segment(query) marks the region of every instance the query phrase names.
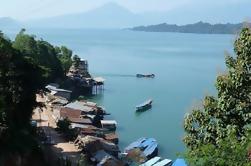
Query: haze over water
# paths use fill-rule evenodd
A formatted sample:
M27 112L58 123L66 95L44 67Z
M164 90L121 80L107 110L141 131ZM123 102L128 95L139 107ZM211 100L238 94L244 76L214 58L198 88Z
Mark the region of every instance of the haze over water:
M107 111L112 114L105 119L115 119L118 123L118 132L121 150L127 145L133 141L141 137L151 137L156 138L159 144L159 155L166 158L175 159L176 153L184 151L182 139L184 133L183 128L183 121L185 114L207 94L215 94L215 89L214 84L218 73L223 72L225 68L224 59L224 50L232 52L232 47L235 36L231 35L206 35L192 34L170 33L157 33L135 32L124 30L39 30L27 31L43 39L58 45L65 45L72 50L82 58L87 59L89 63L89 70L93 76L101 76L106 79L104 92L90 99L105 107ZM135 106L143 102L150 97L154 100L152 109L140 114L135 114ZM153 73L157 76L153 79L135 78L136 73Z

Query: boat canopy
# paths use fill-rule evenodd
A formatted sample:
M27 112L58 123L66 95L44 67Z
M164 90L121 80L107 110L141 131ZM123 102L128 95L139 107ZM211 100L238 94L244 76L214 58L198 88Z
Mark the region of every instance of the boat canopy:
M144 107L145 106L151 103L153 101L150 99L148 100L143 103L136 106L136 108Z
M136 148L140 147L140 146L142 143L143 142L147 139L143 137L141 138L140 138L134 142L130 144L130 145L125 148L125 151L128 151L134 148Z
M142 164L139 166L151 166L156 163L162 158L160 157L155 157Z
M148 147L149 146L155 142L157 142L156 139L152 138L148 138L139 146L142 148Z
M151 144L147 146L147 147L143 152L143 154L147 157L153 154L156 150L158 146L157 142L152 142Z

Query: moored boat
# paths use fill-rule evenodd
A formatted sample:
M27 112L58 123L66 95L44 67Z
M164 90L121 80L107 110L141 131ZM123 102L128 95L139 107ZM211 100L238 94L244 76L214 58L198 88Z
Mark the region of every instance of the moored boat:
M161 157L155 157L142 164L139 166L151 166L160 161L161 159Z
M136 74L136 77L140 78L144 77L149 78L154 78L155 76L155 74Z
M158 153L158 145L156 141L152 142L147 146L143 152L143 155L149 159L155 157Z
M135 148L139 148L142 144L143 142L147 140L148 139L143 137L141 138L140 138L137 140L131 143L130 145L125 148L125 152L127 152Z
M141 104L137 106L136 107L136 111L143 111L151 108L152 107L152 103L153 101L154 100L150 99Z
M141 138L136 141L130 144L129 146L125 148L125 153L129 153L135 150L136 149L140 150L141 151L140 156L144 158L145 159L150 159L156 156L157 156L158 152L158 145L157 141L153 138Z
M172 162L173 161L169 159L165 159L161 161L157 163L156 163L153 165L151 166L170 166Z

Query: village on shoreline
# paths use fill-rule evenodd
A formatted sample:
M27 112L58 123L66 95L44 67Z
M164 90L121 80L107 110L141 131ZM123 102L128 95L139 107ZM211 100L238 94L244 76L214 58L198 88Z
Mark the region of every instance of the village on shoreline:
M171 165L172 161L169 159L162 159L161 157L157 157L158 153L158 146L157 141L153 138L140 138L128 146L125 150L125 152L121 152L118 145L119 141L119 137L116 133L117 123L115 120L107 120L105 116L110 114L101 106L96 103L88 101L83 96L87 94L95 95L104 90L104 83L105 79L101 77L92 78L88 70L88 64L87 60L79 59L79 62L74 62L67 74L67 82L69 89L62 89L58 83L51 83L46 86L44 90L37 94L37 100L43 107L36 108L32 119L32 124L38 127L38 135L42 145L47 147L47 160L53 161L58 164L58 161L62 166L66 163L70 163L70 165L85 165L120 166L134 164L142 164L142 166L154 165L159 166ZM176 166L178 162L180 166L186 165L183 159L177 159Z

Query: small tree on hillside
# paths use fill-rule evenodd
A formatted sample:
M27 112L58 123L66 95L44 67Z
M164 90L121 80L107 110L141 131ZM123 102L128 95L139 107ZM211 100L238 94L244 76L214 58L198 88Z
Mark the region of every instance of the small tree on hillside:
M78 55L74 55L73 58L73 63L75 68L78 68L80 64L81 59L80 58Z

